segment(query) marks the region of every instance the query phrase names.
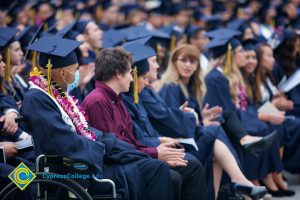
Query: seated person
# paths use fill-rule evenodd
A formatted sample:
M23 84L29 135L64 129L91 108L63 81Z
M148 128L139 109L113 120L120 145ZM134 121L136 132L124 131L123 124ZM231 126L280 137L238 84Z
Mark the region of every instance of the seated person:
M162 143L157 147L150 147L143 144L136 139L132 132L133 122L122 100L121 93L124 92L128 92L130 84L133 79L131 73L132 58L130 54L118 46L117 48L110 48L101 50L96 60L96 87L84 100L83 105L90 121L91 125L105 132L113 132L118 138L134 145L137 150L147 153L153 158L166 162L170 167L178 172L182 176L181 199L206 199L206 191L205 176L203 167L199 161L193 160L188 161L184 159L184 150L173 148L176 144L172 142ZM179 199L180 195L175 197Z
M141 199L142 197L146 199L172 199L172 188L168 168L160 161L151 159L145 154L135 151L132 145L120 140L116 139L114 135L108 133L104 134L89 127L81 108L77 103L77 100L70 95L69 91L76 87L78 79L78 73L77 71L78 63L75 50L81 43L72 40L62 39L52 36L45 36L29 46L28 49L40 52L39 59L39 64L40 72L36 67L31 74L30 82L30 90L25 96L21 110L21 114L33 138L36 155L44 154L57 155L65 157L88 164L92 173L111 179L115 182L118 192L123 194L124 199ZM91 193L103 194L103 185L99 185L95 183L87 190Z
M213 126L215 127L203 128L201 132L194 136L198 149L200 150L197 151L189 147L186 149L188 157L194 155L202 163L206 163L209 170L213 171L215 198L217 198L221 179L222 177L222 170L227 172L232 182L233 182L232 187L235 188L236 186L246 188L253 196L257 195L264 196L266 189L263 187L256 187L248 180L246 178L239 167L236 152L225 132L218 126ZM133 124L135 136L143 143L147 145L156 147L165 142L175 142L178 140L168 137L160 137L159 133L152 125L148 117L143 104L138 98L138 93L140 93L148 83L149 67L154 64L147 61L155 56L154 50L146 46L142 48L138 46L144 46L136 43L131 43L123 46L123 47L133 54L134 59L133 70L135 79L131 84L130 91L122 95L125 105L127 108L134 123ZM141 59L139 56L141 52L146 53L148 48L150 49L147 58L138 61L135 59ZM209 158L212 153L214 162Z

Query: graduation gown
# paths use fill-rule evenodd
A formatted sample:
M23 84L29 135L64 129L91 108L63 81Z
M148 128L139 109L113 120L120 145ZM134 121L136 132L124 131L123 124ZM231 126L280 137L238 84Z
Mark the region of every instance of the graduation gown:
M298 85L294 87L294 88L287 92L285 94L289 100L292 100L294 104L294 108L293 109L286 112L287 115L294 115L298 117L300 117L300 85ZM275 80L277 84L285 77L288 79L291 76L287 76L282 69L279 64L275 64L273 71L273 73Z
M249 105L247 110L240 110L236 108L231 99L229 84L229 82L222 72L216 68L208 73L205 79L207 90L206 94L204 98L204 104L209 103L210 107L217 106L221 106L225 110L230 110L234 111L238 115L241 122L248 133L252 135L259 136L264 136L271 132L272 130L267 124L259 121L257 117L257 110ZM277 142L270 147L269 151L257 153L257 156L247 153L243 154L243 166L245 174L249 179L261 179L265 178L268 173L276 171L279 172L283 169L280 158L279 153L279 145Z
M95 174L103 175L103 177L112 179L116 185L118 193L122 193L125 199L141 199L146 193L151 196L151 192L155 192L154 196L159 195L167 199L171 198L169 193L171 189L169 175L167 167L161 162L157 160L153 161L144 153L136 151L132 145L118 139L112 134L103 134L99 131L97 131L98 138L94 141L73 132L71 127L61 117L65 117L62 113L57 103L46 93L35 86L35 88L31 88L25 96L21 110L21 114L25 119L28 129L32 133L35 149L37 155L44 154L57 155L70 158L74 160L83 162L89 165L92 172ZM110 191L108 187L94 183L88 191L92 194L103 194ZM161 186L165 192L161 193L156 193L155 189L148 177L153 178L153 184L157 184L157 179L162 178L158 180L165 184ZM154 172L160 171L160 177L155 176L154 174L147 171L144 172L145 166L150 166ZM152 187L152 190L147 187Z
M139 96L139 100L142 101L148 117L151 122L152 126L160 133L162 133L166 136L175 138L184 137L194 137L195 133L195 118L194 114L182 112L179 108L169 107L165 102L159 95L159 94L152 90L151 88L147 87L141 92Z

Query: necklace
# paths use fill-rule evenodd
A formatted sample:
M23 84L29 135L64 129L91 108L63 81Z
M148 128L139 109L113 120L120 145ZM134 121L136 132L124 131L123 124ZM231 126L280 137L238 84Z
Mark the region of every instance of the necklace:
M52 91L53 97L63 109L67 114L70 118L72 122L75 127L77 134L84 136L92 140L96 140L96 136L95 133L91 130L89 128L86 118L84 114L84 110L82 108L78 103L77 99L67 92L65 93L58 85L55 81L51 81L51 85L50 87ZM29 80L40 88L44 91L47 92L48 89L47 80L40 72L36 71L32 75Z

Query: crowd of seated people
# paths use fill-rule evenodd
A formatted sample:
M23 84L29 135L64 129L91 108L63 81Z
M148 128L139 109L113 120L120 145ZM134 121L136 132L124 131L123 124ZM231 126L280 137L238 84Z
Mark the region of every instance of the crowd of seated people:
M114 181L118 192L125 199L235 199L244 195L252 199L268 199L272 197L289 197L295 195L295 191L291 190L283 174L284 170L294 174L300 174L300 116L299 112L300 86L297 76L300 57L300 22L297 15L300 5L297 1L219 1L215 0L199 1L156 1L157 5L148 0L104 1L80 0L60 1L23 1L0 2L0 177L0 191L12 181L7 176L22 162L34 171L36 158L42 154L57 155L85 163L90 167L91 172ZM91 194L107 194L111 189L95 182L86 191ZM21 151L18 146L20 141L31 143L33 147Z

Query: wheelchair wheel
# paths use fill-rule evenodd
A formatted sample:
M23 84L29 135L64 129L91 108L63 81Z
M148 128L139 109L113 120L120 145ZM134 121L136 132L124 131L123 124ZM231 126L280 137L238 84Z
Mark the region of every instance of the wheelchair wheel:
M52 200L72 199L85 200L92 200L92 198L85 189L76 182L70 179L43 179L42 173L36 173L36 177L22 192L13 182L6 186L0 193L0 199L3 200L27 199L32 199L45 200L43 199ZM37 191L39 187L40 192ZM50 174L52 173L47 173Z

